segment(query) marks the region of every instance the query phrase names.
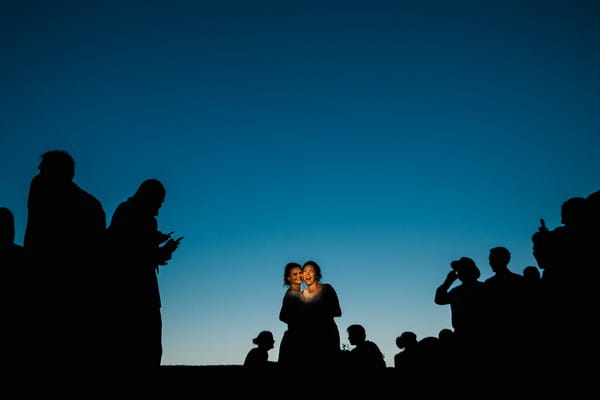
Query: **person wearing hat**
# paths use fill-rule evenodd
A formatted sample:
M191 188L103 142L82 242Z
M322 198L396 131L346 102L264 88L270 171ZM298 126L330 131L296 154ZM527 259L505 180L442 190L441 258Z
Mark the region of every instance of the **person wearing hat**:
M450 263L451 270L442 284L435 291L435 303L439 305L450 305L451 313L451 321L458 350L466 357L475 357L482 338L483 322L483 309L484 289L483 282L479 281L480 270L472 259L467 257L463 257ZM452 285L457 279L462 282L451 289Z
M275 340L274 342L273 334L269 331L261 331L257 337L252 340L257 346L249 351L244 361L243 367L259 369L270 367L274 365L274 363L268 361L268 351L274 347Z

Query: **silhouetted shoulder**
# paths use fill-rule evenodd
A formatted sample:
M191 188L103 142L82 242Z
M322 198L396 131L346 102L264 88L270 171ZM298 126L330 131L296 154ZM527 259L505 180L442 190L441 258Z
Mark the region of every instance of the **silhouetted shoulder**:
M331 284L325 283L323 283L322 286L322 290L325 292L336 293L335 289L334 288Z

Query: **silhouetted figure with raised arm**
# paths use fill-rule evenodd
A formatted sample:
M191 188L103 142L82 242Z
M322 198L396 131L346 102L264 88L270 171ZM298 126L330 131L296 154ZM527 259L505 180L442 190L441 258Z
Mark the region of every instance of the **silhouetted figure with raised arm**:
M166 191L161 182L155 179L148 179L142 183L133 196L120 204L113 215L108 232L115 270L115 278L119 283L116 300L119 313L116 329L119 336L115 359L121 361L124 368L132 367L149 370L157 370L160 365L162 353L162 331L161 302L157 275L159 266L166 265L179 245L180 238L176 240L171 238L171 233L166 234L159 231L156 217L165 199Z
M19 370L29 361L25 350L29 344L25 336L30 334L30 329L24 329L30 314L26 306L30 300L27 295L28 286L26 280L26 263L24 247L14 243L15 232L14 216L8 208L0 207L0 265L6 284L3 291L3 303L7 304L3 326L5 342L9 344L5 356L6 365Z
M33 304L38 308L33 311L32 320L36 326L32 327L38 336L33 345L41 362L67 368L81 370L108 362L105 350L106 308L105 267L104 263L106 218L101 203L93 196L74 183L75 163L70 154L59 149L43 153L38 174L31 180L28 198L28 215L24 246L29 258Z
M593 294L596 290L595 268L590 268L592 256L598 244L590 242L590 204L586 198L572 197L561 204L561 225L552 230L542 226L532 237L534 254L539 266L543 269L542 280L542 289L544 304L545 331L549 336L543 339L548 342L569 341L576 349L562 347L558 349L551 359L542 360L541 365L552 365L547 369L552 373L565 373L574 369L568 365L577 363L575 355L588 351L578 337L579 332L587 332L594 328L589 324L595 312Z
M322 275L320 266L315 261L306 261L303 266L303 278L307 287L303 291L303 297L305 304L303 323L305 340L304 345L312 351L310 362L311 368L324 369L337 366L340 358L340 336L338 328L334 320L335 317L340 317L342 313L336 292L330 284L320 282Z
M346 367L349 372L354 373L359 373L362 375L380 375L385 371L386 367L384 356L377 345L373 342L366 339L366 332L363 326L358 324L354 324L347 327L348 339L351 345L356 346L349 353L349 357L347 357L348 364Z
M468 369L480 364L480 356L477 352L480 347L482 334L484 332L482 303L483 299L483 283L479 281L480 271L473 260L467 257L463 257L451 262L451 269L444 282L436 289L434 302L439 305L450 305L451 313L451 320L455 335L455 341L462 360ZM450 289L450 288L457 279L462 283Z
M253 339L253 343L258 346L251 349L246 356L243 365L245 367L254 370L263 370L274 367L275 363L268 361L268 351L273 348L275 342L272 333L269 331L261 331L257 337Z
M279 316L279 320L287 324L287 329L284 333L279 347L278 366L282 368L291 369L299 369L303 361L303 327L302 314L304 306L301 287L302 281L302 268L300 264L291 262L285 266L283 279L284 285L288 287L283 299Z

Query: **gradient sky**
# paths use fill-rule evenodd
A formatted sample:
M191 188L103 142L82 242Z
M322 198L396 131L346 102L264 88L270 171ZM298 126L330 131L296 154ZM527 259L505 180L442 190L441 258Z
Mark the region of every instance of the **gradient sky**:
M259 330L271 330L277 340L269 358L275 361L285 325L277 319L284 291L282 275L286 262L316 260L340 297L343 317L336 319L343 343L348 344L346 326L359 322L384 352L388 365L393 365L396 336L412 329L420 340L450 326L450 309L433 303L434 290L445 279L451 260L467 255L478 263L484 280L492 274L486 258L491 247L506 246L514 255L510 267L515 273L534 263L530 239L542 216L550 228L560 224L560 205L570 197L587 195L600 188L600 5L592 1L249 1L3 1L0 7L0 204L15 213L17 243L23 244L28 188L43 152L54 149L68 150L76 160L75 182L101 200L109 222L117 205L133 193L145 178L159 178L168 188L158 227L186 237L168 266L162 268L159 276L163 305L163 364L241 364ZM120 272L108 266L105 270L117 280Z

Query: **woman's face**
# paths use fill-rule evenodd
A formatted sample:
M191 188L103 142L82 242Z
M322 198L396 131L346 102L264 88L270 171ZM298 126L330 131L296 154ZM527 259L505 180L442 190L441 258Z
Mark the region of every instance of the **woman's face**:
M298 267L295 267L291 269L289 274L287 278L288 282L292 285L300 285L302 282L303 278L303 274L302 269Z
M315 270L313 266L309 264L303 268L302 273L304 281L307 285L311 285L312 283L316 282L316 274Z

